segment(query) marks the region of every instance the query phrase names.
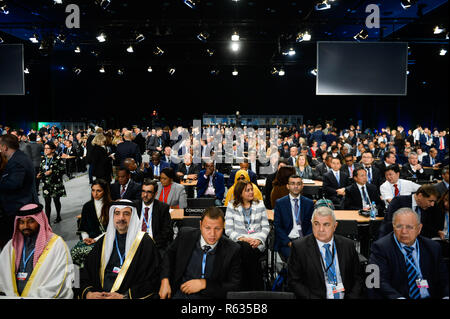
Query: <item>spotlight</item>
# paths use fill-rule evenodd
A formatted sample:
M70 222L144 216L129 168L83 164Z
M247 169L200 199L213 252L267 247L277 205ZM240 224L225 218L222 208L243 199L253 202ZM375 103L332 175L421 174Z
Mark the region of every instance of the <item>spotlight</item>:
M153 52L154 55L159 56L163 55L164 53L164 51L160 48L158 47L157 46Z
M149 73L153 71L151 66L149 66L147 70Z
M307 31L299 33L298 33L296 37L296 42L298 43L304 41L310 41L311 39L311 34L307 33L309 32Z
M438 27L440 26L435 26L434 30L433 28L433 33L435 34L439 34L445 31L445 29L443 28Z
M4 41L0 36L0 44L4 42Z
M317 76L317 69L312 69L310 72L312 75Z
M7 6L5 1L4 0L0 0L0 12L6 15L9 14L9 10Z
M413 5L416 4L417 0L401 0L400 3L403 8L404 9L406 10L407 9Z
M96 0L96 2L101 8L105 10L110 4L111 1L109 0Z
M92 50L91 53L93 56L98 57L99 53L95 50Z
M296 51L292 48L290 48L288 52L288 55L291 56L295 55L296 53Z
M196 7L196 3L197 5L198 1L190 0L184 0L184 4L185 4L192 9L195 9Z
M132 46L130 45L126 50L127 52L132 53L134 52L134 50Z
M368 31L366 29L362 29L359 33L354 36L354 39L359 42L359 40L363 40L368 38Z
M124 70L119 68L117 72L118 75L123 75L124 72L122 71Z
M99 42L105 42L106 40L106 35L103 33L101 33L96 37Z
M234 41L231 45L231 47L232 51L236 52L239 51L240 47L239 43L235 42Z
M278 73L279 76L284 76L285 74L285 73L284 69L281 68Z
M64 2L61 0L55 0L53 1L55 5L57 4L61 4Z
M64 43L66 41L66 37L65 35L61 33L62 34L58 34L57 39L62 43Z
M211 49L207 49L206 51L209 56L213 56L215 52L215 51Z
M211 75L216 76L218 75L220 71L217 69L212 69L210 72Z
M197 35L197 39L198 39L203 42L207 42L206 41L209 36L209 33L207 32L202 32Z
M48 56L48 55L51 51L53 47L54 42L53 41L53 40L46 38L48 39L42 39L42 40L39 47L39 52L40 52L42 56Z
M26 74L29 74L30 72L28 68L26 67L24 70L25 75Z
M106 72L104 66L101 66L101 68L99 70L100 73L105 73Z
M232 36L231 35L231 40L234 41L239 41L240 38L237 32L234 32Z
M239 75L238 74L238 72L236 68L234 68L233 72L232 70L232 75L235 76Z
M138 35L137 33L135 38L136 42L140 42L144 40L145 40L145 36L143 34L139 33Z
M331 6L328 2L328 0L324 0L320 2L318 2L315 6L315 10L318 11L329 9L331 8Z
M75 53L80 53L81 51L80 47L78 45L74 50Z
M440 52L440 56L445 56L447 52L447 50L445 49L441 49Z
M168 72L170 75L173 75L175 72L176 71L175 68L170 68Z
M80 74L82 70L80 68L76 67L73 69L73 72L77 75L79 75Z
M37 34L33 34L33 36L28 39L33 43L38 43L39 41L38 35Z

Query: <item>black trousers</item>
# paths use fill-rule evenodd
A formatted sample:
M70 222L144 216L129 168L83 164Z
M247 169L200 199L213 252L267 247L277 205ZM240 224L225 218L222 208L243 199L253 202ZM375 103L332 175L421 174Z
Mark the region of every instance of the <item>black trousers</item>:
M50 224L51 207L51 203L52 197L44 197L45 203L45 212L47 216L48 221ZM53 198L57 214L57 218L60 218L61 206L60 198L58 197Z
M253 248L246 242L238 241L241 247L242 269L242 274L241 289L245 291L249 291L264 290L263 275L260 260L263 254L258 248Z

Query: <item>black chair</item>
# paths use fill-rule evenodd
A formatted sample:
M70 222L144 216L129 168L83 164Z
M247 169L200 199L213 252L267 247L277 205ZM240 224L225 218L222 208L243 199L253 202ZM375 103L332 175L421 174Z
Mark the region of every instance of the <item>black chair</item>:
M222 211L224 215L225 216L227 208L227 206L219 206L219 207Z
M200 223L201 217L197 216L193 216L191 217L184 217L181 221L180 220L178 226L180 227L178 228L189 227L199 229L200 227Z
M207 208L213 206L215 206L215 198L187 198L187 207L190 208Z
M343 236L353 240L355 241L358 240L358 225L356 220L338 220L338 224L335 233Z
M268 291L241 291L237 292L228 292L226 298L229 299L260 299L264 300L269 299L294 299L296 298L294 293L290 292Z

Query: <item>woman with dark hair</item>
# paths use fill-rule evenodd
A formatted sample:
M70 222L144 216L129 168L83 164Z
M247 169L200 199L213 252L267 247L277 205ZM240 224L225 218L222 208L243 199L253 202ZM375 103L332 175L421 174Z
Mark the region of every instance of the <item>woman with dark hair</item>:
M77 243L71 251L73 262L81 267L83 266L84 260L87 255L92 249L97 241L106 231L109 220L109 210L112 200L111 201L109 183L102 179L96 179L91 186L91 200L85 203L82 209L80 223L78 229L80 233L81 241Z
M57 212L57 216L53 223L59 223L61 220L61 205L60 198L66 196L66 191L63 182L63 176L66 170L64 160L59 156L55 154L56 148L55 144L52 142L47 142L44 147L44 155L41 161L39 171L37 178L41 179L43 183L43 195L45 202L45 212L50 224L51 206L52 197Z
M169 205L173 208L183 208L183 209L187 207L187 197L186 192L184 186L178 183L174 182L176 175L174 169L169 167L161 170L160 175L160 180L158 183L158 190L154 198Z
M286 185L288 184L289 177L292 175L296 175L296 171L294 167L292 166L283 166L285 167L280 167L273 182L272 181L273 187L271 194L271 203L272 207L275 207L275 203L277 199L281 198L289 194L289 190L288 190Z
M265 206L263 201L255 199L253 184L248 180L238 181L234 189L234 198L227 207L225 218L225 233L232 240L240 244L242 255L246 257L242 259L243 267L243 284L241 288L245 290L263 290L262 269L259 261L265 249L265 243L270 230Z

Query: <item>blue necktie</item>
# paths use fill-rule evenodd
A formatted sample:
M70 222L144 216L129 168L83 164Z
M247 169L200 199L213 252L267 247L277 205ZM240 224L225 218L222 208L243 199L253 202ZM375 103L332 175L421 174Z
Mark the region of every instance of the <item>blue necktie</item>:
M335 174L338 185L338 187L340 187L339 174L337 171Z
M360 189L362 189L363 199L364 200L366 204L370 205L371 204L369 199L366 193L365 187L364 186Z
M294 198L294 208L296 220L297 225L301 225L299 210L298 198ZM303 237L303 234L301 230L299 230L299 233L300 237ZM298 213L298 217L297 215Z
M368 178L370 184L372 180L371 173L371 168L367 168Z
M324 244L323 246L325 249L325 261L326 265L324 266L328 267L327 274L328 279L329 283L337 284L336 272L335 269L332 257L332 255L329 248L330 248L330 244ZM335 294L334 295L334 299L339 299L339 294L337 293Z
M408 283L409 289L409 295L411 299L416 299L420 298L420 291L418 287L417 288L416 280L418 279L418 275L416 270L414 266L413 266L415 263L412 254L414 247L403 246L404 250L405 248L406 254L406 258L410 261L407 264Z

